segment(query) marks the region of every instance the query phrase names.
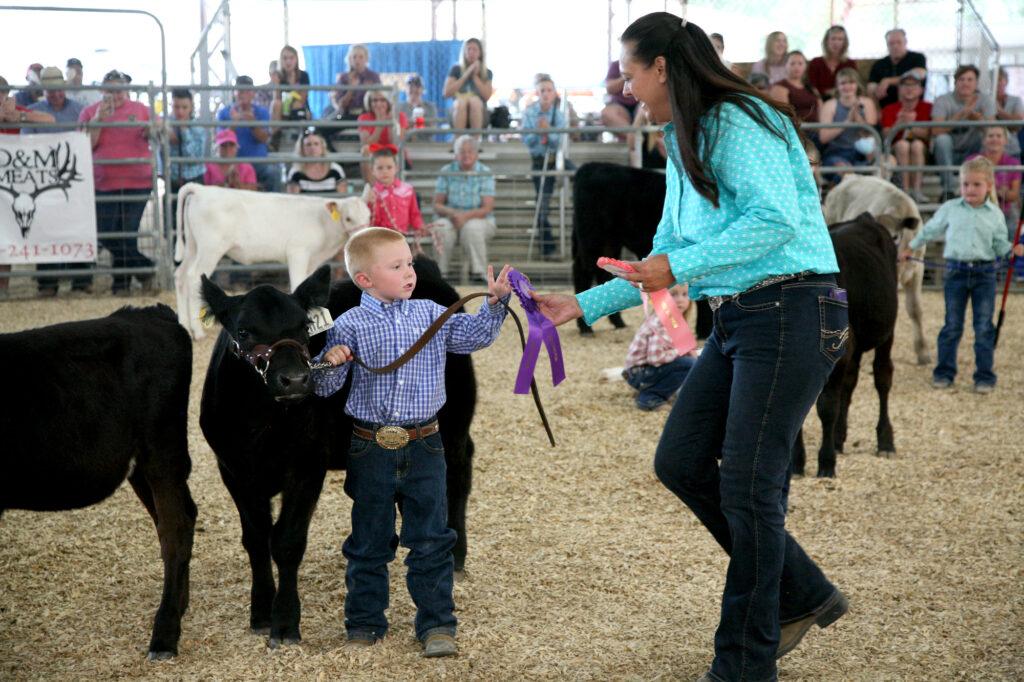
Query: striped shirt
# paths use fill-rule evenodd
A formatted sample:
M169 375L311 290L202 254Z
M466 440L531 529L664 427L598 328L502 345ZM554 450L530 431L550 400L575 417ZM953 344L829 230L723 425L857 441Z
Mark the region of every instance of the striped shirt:
M948 260L973 261L991 261L1006 254L1012 248L1002 211L990 199L979 207L974 207L961 197L944 203L909 244L911 249L917 248L941 235L945 236L943 257Z
M722 104L717 127L712 113L705 116L703 123L715 140L705 167L718 183L719 209L698 193L684 172L673 124L666 125L664 137L670 160L666 169L666 194L662 219L657 228L651 254L666 254L676 283L689 283L691 299L736 294L771 276L811 271L822 274L839 272L836 257L825 224L812 171L805 152L791 123L759 100L753 100L770 121L784 128L785 140L779 139L733 104ZM588 324L607 314L640 304L639 291L626 281L618 278L576 295Z
M495 306L485 302L476 314L458 313L449 318L441 329L413 359L392 373L376 374L350 362L328 371L315 373L315 394L326 397L342 389L349 370L353 366L353 384L345 408L347 414L359 420L375 424L409 425L423 422L434 417L446 401L444 374L447 352L467 354L488 346L497 338L506 314L507 297ZM319 362L325 352L336 345L347 345L356 356L371 367L384 367L405 352L444 311L445 307L429 300L415 299L383 303L364 291L359 305L340 315L327 335L324 351L315 359Z

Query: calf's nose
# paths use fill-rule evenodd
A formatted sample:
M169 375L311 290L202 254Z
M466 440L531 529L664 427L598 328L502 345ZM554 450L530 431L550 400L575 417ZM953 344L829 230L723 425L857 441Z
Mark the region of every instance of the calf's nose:
M310 388L310 374L309 370L296 370L288 372L281 372L276 375L276 388L279 394L286 395L304 395L308 393Z

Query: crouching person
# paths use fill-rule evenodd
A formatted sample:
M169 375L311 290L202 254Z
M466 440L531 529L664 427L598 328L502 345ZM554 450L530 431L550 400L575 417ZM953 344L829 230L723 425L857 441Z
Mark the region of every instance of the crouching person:
M627 383L638 391L635 401L637 408L646 411L652 411L666 404L678 391L695 362L698 354L695 350L682 356L676 348L656 313L652 310L638 330L627 352L623 376ZM670 291L681 313L685 314L690 304L687 285L675 285Z
M492 267L487 267L489 298L475 315L460 313L449 318L439 332L407 363L391 373L376 374L357 364L345 410L353 419L353 432L344 492L352 499L352 531L342 547L347 560L345 618L349 650L369 646L384 637L389 627L385 614L389 601L388 567L399 543L408 549L407 587L416 606L415 633L427 657L456 655L452 551L457 533L447 527L446 464L436 415L445 402L444 369L447 352L467 354L490 345L497 337L507 312L503 304L511 292L506 264L495 281ZM396 360L445 309L430 300L409 300L417 283L411 252L402 234L387 228L370 227L354 234L343 249L347 271L362 291L361 304L340 316L328 332L322 359L338 368L319 374L315 391L324 397L343 387L354 357L366 358L378 368ZM401 534L396 536L396 505L402 515Z

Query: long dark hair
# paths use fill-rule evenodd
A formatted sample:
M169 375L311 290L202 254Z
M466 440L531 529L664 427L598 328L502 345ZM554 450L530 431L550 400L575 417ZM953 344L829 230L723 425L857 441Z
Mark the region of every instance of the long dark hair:
M725 67L704 31L698 26L670 13L660 12L646 15L631 24L621 36L621 43L631 43L631 55L648 68L659 55L665 58L672 118L685 172L698 193L718 207L718 188L712 172L707 170L705 165L715 144L721 107L725 103L734 104L758 124L780 139L786 141L784 119L789 118L799 136L799 125L793 107L773 101ZM782 120L771 120L754 100L762 101L782 116ZM703 131L703 145L698 151L698 141ZM712 121L701 121L706 114L712 117Z

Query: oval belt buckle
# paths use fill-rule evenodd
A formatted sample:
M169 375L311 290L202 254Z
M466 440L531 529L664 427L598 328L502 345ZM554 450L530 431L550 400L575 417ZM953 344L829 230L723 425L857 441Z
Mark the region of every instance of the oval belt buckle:
M396 426L385 426L378 429L375 434L375 440L381 447L391 450L395 450L405 446L410 440L409 435L406 429Z

